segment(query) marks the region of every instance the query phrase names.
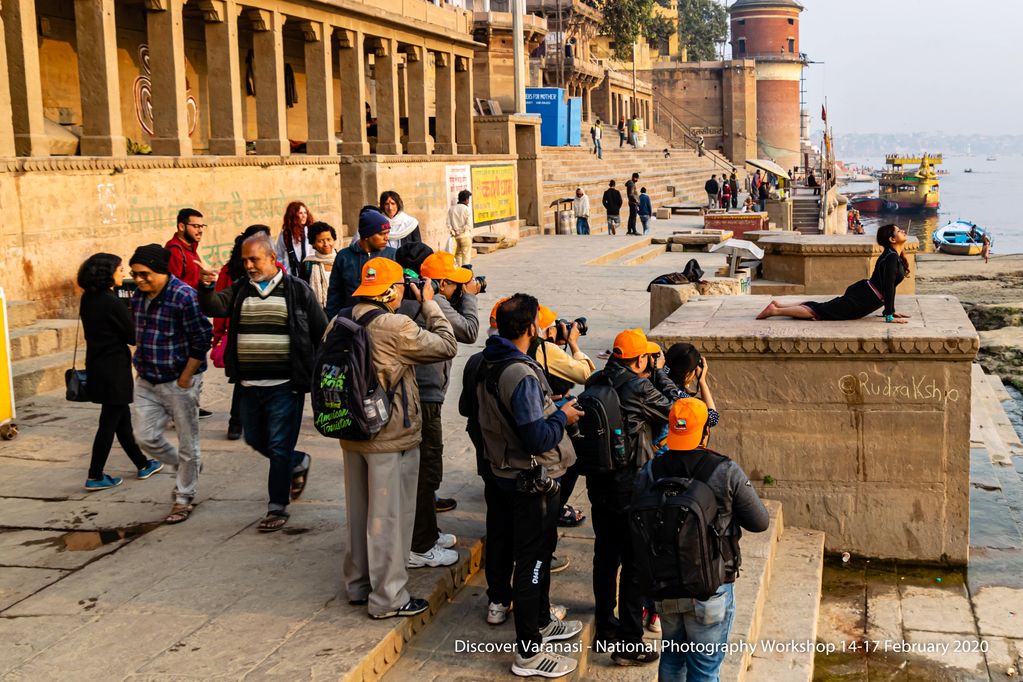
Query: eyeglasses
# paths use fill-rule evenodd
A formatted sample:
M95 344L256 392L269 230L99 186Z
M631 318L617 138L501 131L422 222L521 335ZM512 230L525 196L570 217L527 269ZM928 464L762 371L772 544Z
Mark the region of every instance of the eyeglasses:
M201 229L205 229L209 226L206 224L199 224L189 223L188 222L187 227L191 227Z
M143 272L131 271L130 270L129 274L132 279L138 279L149 280L154 273L150 271Z

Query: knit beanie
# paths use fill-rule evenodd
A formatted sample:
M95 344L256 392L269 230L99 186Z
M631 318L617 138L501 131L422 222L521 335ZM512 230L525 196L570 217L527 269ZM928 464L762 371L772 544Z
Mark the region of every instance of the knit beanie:
M358 230L360 239L365 239L391 228L387 217L374 208L366 207L360 212Z
M422 242L409 242L399 247L396 252L395 259L403 269L412 271L419 275L422 264L426 258L433 254L433 248Z
M170 251L156 243L152 243L138 247L129 261L129 265L137 263L144 265L157 274L169 274L169 269Z

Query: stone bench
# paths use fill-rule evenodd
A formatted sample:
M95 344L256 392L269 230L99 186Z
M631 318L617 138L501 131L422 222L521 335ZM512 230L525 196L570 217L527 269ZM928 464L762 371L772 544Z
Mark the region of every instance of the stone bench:
M695 229L687 231L676 231L668 239L668 251L679 252L686 250L695 250L708 251L709 247L727 240L733 237L733 232L726 230L707 230Z
M978 336L956 298L941 296L899 296L898 309L912 316L908 325L886 324L876 316L848 322L814 322L776 318L759 321L754 317L771 299L762 295L692 299L650 332L650 338L666 348L677 342L691 342L709 359L712 386L722 421L711 433L710 446L739 461L763 496L783 502L788 522L826 532L827 550L873 557L966 564L969 543L969 485L971 364L979 347Z
M704 229L728 230L733 232L735 238L744 239L744 234L748 232L766 230L768 226L768 217L766 213L752 212L748 213L742 212L721 212L719 213L709 213L704 216Z

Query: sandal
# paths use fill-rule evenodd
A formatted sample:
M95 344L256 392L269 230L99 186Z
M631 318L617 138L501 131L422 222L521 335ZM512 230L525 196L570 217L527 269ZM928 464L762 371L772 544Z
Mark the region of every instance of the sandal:
M171 513L165 518L164 522L167 524L177 524L186 521L194 509L194 505L190 504L185 505L175 504L172 508Z
M263 532L272 532L277 531L285 526L290 516L286 511L270 511L259 523L257 527L258 531Z
M582 524L586 520L587 516L570 505L564 505L560 516L558 520L558 525L562 527L576 527Z
M306 485L309 471L311 467L311 457L307 456L308 462L305 469L301 471L293 473L291 482L290 495L291 500L297 500L302 494Z

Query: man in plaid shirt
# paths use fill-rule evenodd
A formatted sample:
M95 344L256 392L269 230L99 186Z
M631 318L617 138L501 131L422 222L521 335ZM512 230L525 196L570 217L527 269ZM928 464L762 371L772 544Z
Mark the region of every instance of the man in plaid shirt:
M133 363L138 375L135 387L133 423L139 446L147 455L177 467L175 503L166 523L179 523L186 520L191 513L201 467L198 404L206 355L211 346L212 325L200 311L196 290L169 273L170 252L156 243L138 247L129 262L137 290L132 299L137 342ZM178 446L173 445L165 436L168 420L173 420L178 436Z

